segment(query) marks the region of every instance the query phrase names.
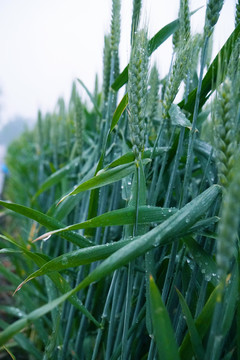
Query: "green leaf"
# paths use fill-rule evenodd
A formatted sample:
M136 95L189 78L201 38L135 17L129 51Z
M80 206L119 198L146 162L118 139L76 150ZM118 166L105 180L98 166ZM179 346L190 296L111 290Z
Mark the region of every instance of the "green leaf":
M18 204L2 201L0 201L0 205L22 215L23 215L28 218L32 219L36 221L47 228L51 230L54 230L58 228L63 228L64 226L65 225L55 219L40 212L36 210ZM82 236L73 232L71 233L66 233L63 237L67 240L75 244L80 247L86 247L93 244L93 243Z
M178 236L179 231L188 230L209 208L220 192L220 186L214 185L205 191L196 198L186 205L175 214L158 226L147 233L132 241L114 253L105 260L91 273L80 283L77 287L51 302L39 308L28 315L24 318L19 320L12 324L0 334L0 346L2 345L32 321L44 315L62 303L70 297L93 282L97 281L137 257L144 254L153 247L163 245L169 242L173 237Z
M10 339L15 335L19 333L23 328L30 326L33 321L36 320L49 312L59 305L68 298L73 293L69 292L49 303L41 307L40 307L33 311L25 317L16 321L8 326L7 328L0 333L0 346L2 346Z
M32 354L36 360L42 360L42 354L32 343L24 334L17 334L14 338L17 344L29 354ZM2 329L6 329L9 325L8 323L2 320L0 320L0 325Z
M150 304L152 321L153 327L154 339L156 342L158 350L159 358L163 360L175 360L180 359L178 353L178 348L176 342L174 333L168 313L163 302L159 291L156 285L152 276L150 276Z
M130 162L132 163L121 165L120 165L112 169L106 170L101 170L92 178L83 183L82 183L67 195L63 197L60 201L61 202L67 197L71 195L75 195L83 191L94 189L113 183L120 180L125 177L132 173L135 169L136 167L136 163L134 162ZM149 162L151 160L149 159L142 160L145 164Z
M77 80L85 90L89 97L92 103L93 104L96 111L98 115L98 117L99 115L101 119L102 117L102 115L98 108L97 103L96 103L94 98L86 86L83 82L82 80L78 79Z
M63 167L55 172L51 175L43 182L38 190L34 196L33 200L34 199L35 199L42 193L47 190L54 185L55 185L63 179L72 169L72 167L79 163L79 158L78 158L76 159L75 159L68 164Z
M104 168L106 171L106 169L115 167L121 165L129 163L134 161L135 158L133 152L131 151L132 152L127 152L127 153L123 155L119 158L115 160ZM154 156L152 157L151 158L153 150L151 149L147 149L143 152L142 157L144 159L153 158L162 154L166 152L171 148L168 147L157 147L154 152Z
M211 282L214 286L214 287L218 285L219 282L217 278L217 272L218 272L216 263L215 262L212 257L191 237L186 237L184 238L183 239L184 243L186 244L194 260L198 265L202 273L207 281L211 281Z
M40 269L31 274L21 283L21 287L26 283L31 280L37 277L45 275L49 275L49 273L57 271L61 271L69 268L76 267L83 265L89 264L93 262L101 260L106 258L115 252L119 249L128 244L131 240L127 239L123 240L113 243L109 243L102 245L98 245L90 247L83 249L76 250L59 256L47 262L43 263Z
M40 240L49 236L55 234L61 233L67 231L83 229L99 227L129 225L133 225L135 220L135 214L136 210L134 206L130 206L125 208L111 211L98 216L81 223L76 224L68 226L64 228L48 232L40 236L35 240ZM140 206L138 210L138 224L146 224L162 222L168 218L178 210L174 208L163 208L148 206Z
M215 90L217 85L219 85L219 81L222 82L224 78L219 79L219 74L224 74L228 63L235 43L239 37L240 29L240 23L232 33L219 52L211 64L206 74L203 79L202 83L200 99L200 105L199 103L200 108L205 104L211 93ZM196 98L197 88L196 88L189 94L187 103L185 104L184 100L178 104L180 108L184 108L187 112L193 113ZM224 61L220 62L219 59L224 59Z
M213 291L209 297L208 300L203 308L203 309L200 314L195 321L195 326L201 339L203 339L209 328L212 320L213 312L214 314L214 309L219 291L219 284ZM191 360L192 359L194 355L191 343L191 341L189 333L187 333L184 338L182 343L179 349L179 354L181 359L187 360Z
M49 258L45 255L37 253L34 253L30 251L25 247L18 244L18 242L13 239L9 238L6 236L0 235L0 237L9 242L13 244L22 250L24 254L34 262L37 266L42 267L48 262ZM67 281L59 274L55 273L53 274L48 275L53 282L56 286L63 294L70 291L71 288ZM92 315L83 305L79 298L75 295L74 295L68 300L79 310L88 318L96 324L94 325L100 326L100 325ZM25 281L24 281L17 287L17 291L21 289L23 283L27 282ZM20 281L19 279L18 283L18 285ZM30 287L29 290L31 289Z
M126 93L123 97L121 101L117 107L113 115L112 121L111 123L110 132L112 132L112 131L117 124L124 110L125 110L128 103L128 93Z
M204 350L202 344L202 342L197 330L193 319L189 308L184 298L178 289L176 289L182 309L183 314L185 317L189 331L189 333L193 349L197 359L200 360L204 359Z
M156 227L145 234L137 238L122 248L117 251L100 264L96 269L85 278L79 286L79 289L88 285L92 282L98 280L122 266L128 263L139 256L144 254L154 247L165 245L179 236L179 233L183 234L186 231L204 214L221 191L221 187L218 185L214 185L206 190L161 224Z
M189 121L185 115L181 110L176 104L172 104L170 108L169 113L171 120L172 125L180 126L182 127L186 127L190 129L191 129L192 125L190 121Z

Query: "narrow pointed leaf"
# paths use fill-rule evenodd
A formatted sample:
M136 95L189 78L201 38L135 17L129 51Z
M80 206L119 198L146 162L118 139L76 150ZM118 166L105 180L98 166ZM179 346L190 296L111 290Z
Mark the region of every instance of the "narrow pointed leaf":
M34 220L41 224L42 225L51 230L55 230L55 229L64 227L64 225L60 222L55 219L40 212L36 210L18 204L2 201L0 201L0 205L24 216ZM80 247L86 247L93 244L88 240L82 236L73 232L71 233L66 233L63 237L67 240L75 244Z
M128 103L128 93L126 93L123 97L121 101L117 107L113 115L113 116L112 120L110 129L111 133L112 131L117 124Z
M100 112L96 103L92 95L86 86L83 82L82 80L78 79L77 80L84 89L88 95L91 101L94 106L95 109L97 113L100 117L101 119L102 115L101 112Z
M79 159L74 159L74 160L60 169L55 172L51 175L44 181L35 195L34 198L35 199L42 193L58 183L72 170L72 167L79 163Z
M150 276L150 304L152 321L153 327L154 339L156 342L158 350L159 358L163 360L175 360L180 359L178 353L178 349L175 338L174 333L168 313L166 308L163 302L159 291L156 285L152 276Z
M210 94L216 89L217 81L219 86L219 81L218 74L223 72L224 68L220 69L219 67L222 66L226 67L226 65L229 61L234 44L235 40L236 42L239 37L240 29L240 23L232 33L219 52L211 64L206 74L203 79L202 83L200 99L200 108L203 106L209 97ZM193 113L196 97L197 89L195 89L188 95L188 101L185 105L185 101L181 101L178 105L180 108L184 108L187 112ZM219 62L219 58L225 60L221 65ZM222 77L221 81L225 80Z
M45 255L37 253L34 253L30 251L16 242L15 240L2 235L0 235L3 239L13 244L22 250L23 253L34 262L37 266L42 267L50 261L48 262L50 258ZM57 272L53 274L48 274L50 278L56 286L63 294L69 292L71 288L67 281L59 274ZM94 325L100 326L100 325L92 315L83 305L79 298L75 295L74 295L68 300L79 310L88 318L96 324ZM22 282L21 284L17 289L21 288ZM59 271L56 268L55 271Z
M121 165L129 163L134 161L135 158L133 152L131 151L132 152L127 152L127 153L123 155L119 158L115 160L104 168L106 169L111 168ZM154 152L154 156L152 158L153 158L162 154L166 152L171 148L168 147L157 147ZM143 153L142 158L145 159L151 158L153 150L151 149L146 149Z
M203 339L204 336L207 332L209 328L211 323L214 310L219 290L219 286L213 290L207 301L200 314L195 321L195 325L201 339ZM194 354L189 333L187 333L184 338L182 343L179 349L180 358L182 359L191 360L194 355Z
M131 206L125 208L111 211L98 216L94 218L81 223L68 226L64 228L48 232L40 236L35 240L40 240L54 234L63 233L61 232L83 229L99 227L129 225L133 225L135 220L135 207ZM138 213L138 220L139 224L146 224L162 222L168 218L178 210L174 208L162 208L147 206L140 206Z
M186 320L193 349L197 359L200 360L204 359L204 350L203 348L201 339L197 330L193 319L189 308L184 298L178 289L176 289L182 309L183 315L184 315Z
M47 262L43 263L40 269L29 275L24 281L21 286L27 282L37 277L45 275L49 275L51 272L60 271L70 268L79 266L89 264L96 261L105 259L106 258L130 242L127 238L126 240L122 240L114 243L110 243L102 245L97 245L95 246L77 250L61 255Z
M76 188L67 195L60 200L60 202L64 200L68 196L77 194L83 191L94 189L113 183L120 180L125 177L134 172L136 166L135 162L130 162L132 163L121 165L120 165L112 169L106 170L108 171L103 170L99 171L97 175L76 187ZM151 160L147 159L146 159L142 162L147 163Z

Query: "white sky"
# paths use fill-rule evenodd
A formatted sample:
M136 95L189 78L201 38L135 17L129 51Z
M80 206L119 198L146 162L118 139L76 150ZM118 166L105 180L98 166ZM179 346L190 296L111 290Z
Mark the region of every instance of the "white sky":
M44 112L53 111L58 98L62 96L68 101L73 81L77 77L81 78L90 90L93 90L95 75L99 74L100 84L102 79L102 63L104 34L109 33L111 14L111 0L0 0L0 87L1 91L0 102L0 127L10 119L17 115L35 120L38 108ZM143 0L142 22L149 27L149 37L153 36L157 31L177 17L179 0ZM234 28L235 0L226 0L216 29L214 54L216 54ZM122 0L120 59L121 70L126 66L129 56L129 47L132 0ZM157 62L160 73L163 77L168 70L171 54L171 40L166 44L157 50L153 60ZM205 14L205 7L192 17L192 26L193 32L202 31ZM190 0L191 11L206 4L206 0ZM81 97L86 98L84 91L80 89Z

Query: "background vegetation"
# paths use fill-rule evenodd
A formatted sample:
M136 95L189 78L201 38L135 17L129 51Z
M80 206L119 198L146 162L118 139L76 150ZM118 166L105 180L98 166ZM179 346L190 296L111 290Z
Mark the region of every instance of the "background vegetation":
M211 62L211 44L213 31L224 1L208 1L203 33L192 35L190 25L190 12L187 0L180 0L179 18L159 31L152 39L148 39L147 29L139 29L141 0L133 0L132 28L130 36L132 48L128 67L120 73L118 46L120 39L120 0L113 0L110 33L105 36L103 67L103 83L100 89L97 77L92 95L80 79L73 84L71 97L68 106L60 98L53 114L42 115L39 111L37 125L33 130L25 132L9 146L6 159L10 174L6 181L4 193L5 201L1 200L2 235L0 237L1 325L0 344L3 358L30 359L191 359L240 359L239 284L239 187L240 183L239 160L239 97L240 93L239 40L240 2L236 3L235 29L215 59ZM168 76L160 80L156 66L150 63L151 54L172 34L174 50ZM79 86L87 92L92 104L91 108L82 102L78 92ZM118 100L118 90L123 87L125 96ZM180 103L173 102L177 95L183 97Z

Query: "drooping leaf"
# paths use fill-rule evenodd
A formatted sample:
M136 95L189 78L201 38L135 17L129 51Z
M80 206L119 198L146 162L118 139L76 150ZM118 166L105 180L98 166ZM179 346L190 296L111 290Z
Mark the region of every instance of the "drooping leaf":
M37 266L41 267L45 265L50 259L46 255L37 253L34 253L30 251L25 247L21 246L18 242L13 239L9 238L6 236L0 235L3 239L13 244L22 250L23 253L34 262ZM59 274L57 272L53 274L48 274L50 278L56 286L63 294L70 291L71 288L67 281ZM92 321L98 326L100 326L100 325L92 315L83 305L79 298L75 295L74 295L68 300L79 310L88 318ZM18 291L21 287L21 284L17 289Z
M64 224L61 223L52 217L46 215L36 210L29 208L25 206L13 203L2 201L0 201L0 205L24 216L34 220L36 221L47 228L51 230L55 230L55 229L64 227ZM73 232L71 233L66 233L63 237L67 240L75 244L80 247L86 247L93 244L93 243L82 236Z
M59 229L43 234L35 240L39 240L54 234L60 233L67 231L83 229L98 227L113 226L129 225L133 225L135 220L135 207L131 206L125 208L111 211L98 216L94 218L78 224L74 224L61 229ZM140 206L138 210L138 220L139 224L144 224L157 223L161 222L165 220L177 211L175 208L161 208L149 206Z
M132 163L117 166L117 167L107 170L100 170L94 177L79 185L72 191L67 195L63 197L60 201L61 202L67 197L73 195L75 195L83 191L94 189L96 189L103 186L108 185L120 180L125 177L134 172L136 166L135 162L130 162ZM148 163L151 159L144 159L143 161L144 163Z

